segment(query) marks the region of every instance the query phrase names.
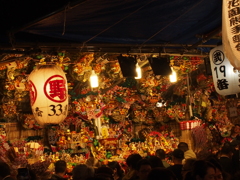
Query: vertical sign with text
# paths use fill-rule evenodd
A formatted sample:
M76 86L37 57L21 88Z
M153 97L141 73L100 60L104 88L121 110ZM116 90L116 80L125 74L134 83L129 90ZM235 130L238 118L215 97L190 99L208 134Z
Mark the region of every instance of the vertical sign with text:
M236 69L240 70L240 0L223 0L222 13L222 39L224 52L230 62Z
M229 95L236 94L240 92L240 71L234 69L234 68L230 63L223 51L223 47L222 46L218 46L210 51L210 55L211 67L213 79L214 86L216 90L217 93L224 96Z

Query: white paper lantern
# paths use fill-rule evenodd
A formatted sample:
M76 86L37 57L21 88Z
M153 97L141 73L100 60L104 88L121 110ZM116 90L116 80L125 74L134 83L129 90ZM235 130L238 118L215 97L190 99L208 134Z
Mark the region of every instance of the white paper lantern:
M240 12L239 10L240 6L240 2L238 1L231 1L223 0L222 13L222 39L224 52L227 57L232 65L237 69L240 70L240 25L239 21L240 17Z
M67 82L66 77L63 71L59 66L53 65L39 65L33 70L29 76L28 80L30 87L30 96L32 111L36 119L39 124L57 124L62 122L66 118L68 111L68 93Z
M214 85L215 88L217 93L224 96L229 95L236 94L240 92L240 86L239 88L240 82L239 83L240 77L240 71L234 69L234 68L230 63L223 51L223 46L218 46L211 50L210 53L211 68Z

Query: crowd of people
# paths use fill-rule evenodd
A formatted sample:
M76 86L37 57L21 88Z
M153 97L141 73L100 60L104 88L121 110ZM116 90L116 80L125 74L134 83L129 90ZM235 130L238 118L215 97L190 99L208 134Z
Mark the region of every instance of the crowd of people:
M112 161L107 164L95 166L91 166L88 164L80 164L75 166L72 172L71 179L74 180L235 180L240 179L240 151L239 149L240 141L236 140L232 142L224 144L221 149L203 159L199 159L193 151L189 148L187 143L181 141L178 145L178 148L173 151L168 157L170 157L171 161L167 160L165 152L163 149L156 150L155 156L141 157L141 154L131 154L126 160L126 167L116 161ZM27 179L35 180L39 179L30 172L26 174L20 172L25 172L23 168L15 178L11 176L9 167L5 162L0 162L0 180L29 180ZM65 176L67 168L67 164L64 160L55 161L55 171L49 180L66 180Z

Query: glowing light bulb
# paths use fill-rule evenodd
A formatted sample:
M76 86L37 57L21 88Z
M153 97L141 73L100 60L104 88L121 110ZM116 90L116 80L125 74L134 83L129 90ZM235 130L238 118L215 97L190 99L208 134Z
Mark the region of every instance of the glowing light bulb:
M141 68L138 63L136 63L136 67L137 77L134 78L136 79L141 79L142 75Z
M174 69L172 68L174 67L171 67L172 73L169 77L170 78L170 82L176 82L177 80L177 75Z
M95 72L96 71L92 70L92 73L90 77L90 84L92 88L95 88L99 86L98 77Z

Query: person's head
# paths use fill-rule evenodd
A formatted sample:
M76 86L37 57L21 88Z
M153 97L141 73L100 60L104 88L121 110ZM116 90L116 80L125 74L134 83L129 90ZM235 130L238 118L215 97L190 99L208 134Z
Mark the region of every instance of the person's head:
M188 150L189 150L188 144L184 142L180 142L178 145L178 149L180 149L184 152Z
M177 180L176 176L173 173L173 172L165 168L159 168L161 167L152 169L148 175L147 180L161 180L159 179L166 180Z
M216 169L214 165L211 163L207 161L202 160L198 160L194 163L193 167L192 174L193 179L196 180L215 180Z
M58 160L60 161L56 161L55 164L55 173L60 175L65 174L67 167L67 165L65 161L63 160Z
M88 166L84 164L80 164L76 166L75 166L72 172L72 174L73 180L85 180L90 177L93 177L94 175L94 170L93 168Z
M152 168L160 167L164 167L162 161L159 157L155 156L150 156L148 159L148 160L150 163Z
M124 173L120 165L117 161L113 161L108 163L108 167L110 167L114 172L114 176L116 177L117 175L120 179L121 178L124 176Z
M232 147L228 145L224 145L221 150L220 153L220 155L225 155L229 157L230 159L231 157L233 152L233 148Z
M224 174L223 169L221 165L218 160L218 159L213 158L210 158L206 160L211 163L215 166L216 170L215 176L215 180L222 180L223 178L223 172Z
M194 158L189 158L187 159L186 159L184 164L182 168L182 175L184 179L186 175L186 174L192 171L193 165L193 164L198 160Z
M175 149L172 153L172 160L174 164L182 164L182 160L184 159L184 152L180 149Z
M162 149L157 149L155 155L156 153L157 158L158 157L162 160L164 160L166 158L166 154L164 150Z
M9 165L6 163L1 161L0 164L0 179L2 179L7 176L10 175L10 171L11 173Z
M95 177L97 178L101 178L107 180L114 180L114 172L110 167L102 166L100 167L98 167L95 172Z
M38 179L36 173L31 169L29 169L29 175L31 180L37 180Z
M23 168L18 168L17 171L17 177L16 175L17 180L27 179L28 180L28 179L35 180L37 179L37 174L36 176L35 170L34 172L31 168L30 170L30 166Z
M239 180L240 178L240 171L236 171L238 172L234 173L233 177L232 175L232 180Z
M238 150L239 149L240 141L240 140L234 139L230 144L232 148Z
M93 176L95 177L91 177L86 180L108 180L108 178L106 177L99 177Z
M146 180L148 176L148 175L152 168L150 163L147 159L143 159L139 161L138 161L137 165L137 169L135 170L137 170L137 174L139 178L139 180Z
M132 169L136 170L136 168L138 161L142 159L141 155L139 154L131 154L131 156L130 154L126 160L126 163L130 169Z

